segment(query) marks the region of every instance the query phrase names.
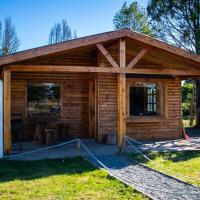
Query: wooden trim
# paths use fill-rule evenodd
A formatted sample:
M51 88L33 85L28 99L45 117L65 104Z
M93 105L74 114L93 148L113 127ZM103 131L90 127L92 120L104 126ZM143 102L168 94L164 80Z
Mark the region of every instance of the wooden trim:
M163 105L164 109L164 115L167 120L168 118L168 83L166 80L164 87L164 107Z
M125 73L121 73L119 74L118 75L118 143L119 149L121 152L124 145L124 137L126 134L126 75ZM124 39L120 39L120 56L119 54L120 62L120 67L121 69L125 69L126 65L126 54L125 41Z
M95 120L95 101L96 103L95 98L95 80L90 80L89 83L89 105L88 103L89 109L89 114L88 112L89 120L89 138L94 138L95 136L96 121Z
M126 133L126 78L125 74L118 74L118 145L121 149L123 147L124 143L124 137Z
M119 54L120 52L119 58L120 56L120 68L125 68L126 66L126 43L125 38L120 38L120 49L119 47L120 51Z
M6 153L6 154L11 152L11 72L6 70L3 74L3 85L4 91L3 89L4 107L4 153Z
M115 68L119 68L119 65L117 63L110 54L104 47L102 44L97 44L97 46L99 50L104 56L109 63Z
M140 42L149 46L153 46L155 47L171 53L178 56L194 62L196 63L200 63L200 56L191 53L185 50L166 43L158 40L152 37L139 33L132 31L128 29L122 29L124 30L115 31L93 35L73 40L66 42L58 43L60 44L49 45L37 48L24 51L20 52L10 55L1 57L0 60L0 65L4 65L10 63L21 61L37 57L51 54L68 50L77 48L79 47L92 45L100 43L111 40L114 40L123 37L128 37L135 40Z
M25 118L29 121L30 119L28 117L28 95L27 97L28 93L28 86L29 84L46 83L52 83L59 84L60 86L60 113L58 116L58 118L62 118L63 116L63 94L64 96L63 89L63 82L65 81L60 80L56 80L52 79L54 80L48 79L48 80L32 79L27 79L25 78L26 83L25 88L26 93L25 94L25 101L26 105L24 111L25 109Z
M99 127L100 123L99 110L100 103L99 100L99 74L97 74L97 76L95 80L95 95L96 93L95 101L96 99L95 108L96 124L95 122L96 126L95 137L99 142L100 140L100 132Z
M92 45L93 45L110 40L118 39L119 38L125 36L125 30L121 30L117 31L113 31L105 33L98 34L84 37L76 39L70 41L64 42L57 44L49 45L32 49L27 50L13 54L6 56L1 57L0 60L0 65L4 65L10 63L21 61L37 57L51 54L64 51L73 49L85 46Z
M162 116L130 116L129 118L128 116L127 123L153 123L164 122L165 120L166 119Z
M42 65L11 65L6 67L5 66L5 70L10 70L13 72L51 72L55 73L68 72L86 72L90 73L94 72L109 73L122 73L141 74L150 74L169 75L179 76L183 75L188 76L193 76L200 77L200 70L182 70L168 69L160 68L162 69L134 68L130 69L124 68L104 67L84 66L62 66Z
M133 68L140 60L149 50L149 48L143 48L130 62L127 67L129 69Z
M200 56L189 52L189 51L183 49L159 40L149 36L143 34L128 30L126 30L126 36L140 42L149 46L153 46L163 50L171 53L180 57L184 58L188 60L194 61L195 63L199 63L200 61Z
M134 122L141 122L144 120L145 124L147 122L159 122L166 118L167 109L166 102L166 92L167 94L166 87L166 80L150 79L137 78L137 79L132 78L127 81L126 91L127 93L127 106L126 110L127 116L127 120L130 124L130 122L136 123ZM129 108L130 100L130 96L129 91L130 87L136 82L147 82L159 84L159 85L161 89L160 94L159 104L160 102L160 114L156 116L131 116L130 113L130 106Z
M60 84L60 108L61 109L60 112L60 118L63 118L64 116L63 112L64 108L63 103L64 89L64 86L63 81L58 83Z

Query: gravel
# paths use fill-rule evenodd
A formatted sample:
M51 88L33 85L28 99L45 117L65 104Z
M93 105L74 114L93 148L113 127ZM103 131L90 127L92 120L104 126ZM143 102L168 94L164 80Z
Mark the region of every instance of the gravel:
M149 168L133 162L122 156L113 155L111 156L95 156L115 174L121 178L129 185L137 189L153 199L172 200L200 200L200 188L186 183L169 176L163 174ZM102 167L93 158L87 157L95 166Z

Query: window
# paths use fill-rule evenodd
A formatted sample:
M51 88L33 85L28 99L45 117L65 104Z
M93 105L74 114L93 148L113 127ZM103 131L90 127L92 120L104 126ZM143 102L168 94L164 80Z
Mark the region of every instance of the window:
M152 116L159 115L160 113L160 107L159 109L160 103L160 84L156 83L140 82L136 82L130 86L129 91L129 112L130 116Z
M52 83L35 83L31 84L28 84L27 89L27 103L28 109L27 107L28 117L31 119L37 117L55 116L59 116L60 114L60 84Z

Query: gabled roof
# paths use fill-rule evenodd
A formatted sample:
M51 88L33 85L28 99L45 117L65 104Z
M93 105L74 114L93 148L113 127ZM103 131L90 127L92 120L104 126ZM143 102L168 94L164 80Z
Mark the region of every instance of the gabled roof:
M0 57L0 66L5 65L38 57L48 55L81 47L85 46L94 45L98 43L100 43L113 40L124 37L128 37L149 46L155 47L160 49L166 51L183 58L193 61L197 63L200 63L200 56L189 52L185 50L166 43L159 40L143 34L129 30L130 29L122 29L122 30L107 32L89 36L84 37L56 44L43 46L41 47L36 48L23 51L5 56Z

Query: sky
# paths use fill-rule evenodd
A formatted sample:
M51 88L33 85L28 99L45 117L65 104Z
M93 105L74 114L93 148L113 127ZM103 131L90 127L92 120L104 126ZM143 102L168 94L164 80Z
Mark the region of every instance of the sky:
M72 29L77 31L78 38L85 36L99 33L113 30L114 29L112 21L115 14L122 6L125 0L4 0L0 0L0 20L3 21L5 17L11 17L16 29L21 45L19 50L23 50L45 45L48 43L48 35L52 26L53 26L55 22L61 21L62 19L66 19L69 25ZM146 8L148 0L138 0L139 4ZM135 0L127 0L125 1L129 4Z

